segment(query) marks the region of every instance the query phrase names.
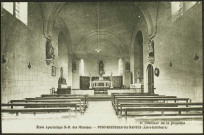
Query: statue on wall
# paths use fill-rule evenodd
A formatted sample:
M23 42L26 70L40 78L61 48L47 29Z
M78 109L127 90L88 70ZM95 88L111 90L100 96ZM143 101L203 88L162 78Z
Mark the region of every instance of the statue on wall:
M63 68L61 66L60 71L60 77L63 78Z
M141 72L139 68L137 71L137 78L141 78L140 77Z
M149 57L154 57L154 44L153 40L150 39L148 44L149 50Z
M47 37L46 48L46 59L54 59L54 47L52 45L52 38L48 39Z
M142 70L138 69L136 75L136 83L140 83L141 79L141 71Z
M99 64L99 75L101 75L105 74L104 70L104 66L103 61L100 61Z
M76 63L73 59L72 64L72 71L76 70Z
M58 81L58 84L67 84L66 81L65 77L64 79L63 76L63 68L61 66L60 71L60 77Z

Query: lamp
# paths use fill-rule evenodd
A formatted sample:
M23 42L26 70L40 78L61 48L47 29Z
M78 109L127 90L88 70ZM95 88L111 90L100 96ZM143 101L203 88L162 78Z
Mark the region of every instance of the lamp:
M2 64L6 63L6 58L5 60L4 55L2 55L1 62Z
M198 61L199 59L199 57L196 53L194 56L194 61Z
M29 61L28 67L30 70L31 66L30 62Z
M101 50L99 47L99 2L97 2L97 7L98 13L97 11L98 15L97 18L98 16L98 23L97 27L98 31L97 36L97 48L95 50L98 54Z
M172 62L170 60L169 66L172 67Z

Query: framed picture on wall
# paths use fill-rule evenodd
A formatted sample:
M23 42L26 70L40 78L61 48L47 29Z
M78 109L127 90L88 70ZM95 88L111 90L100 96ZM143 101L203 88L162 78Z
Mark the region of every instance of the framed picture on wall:
M56 67L54 66L52 66L52 76L56 76Z

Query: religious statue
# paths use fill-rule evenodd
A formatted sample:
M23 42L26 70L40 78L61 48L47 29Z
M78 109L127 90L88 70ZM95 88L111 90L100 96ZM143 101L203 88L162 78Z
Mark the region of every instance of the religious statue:
M73 71L76 70L76 62L74 61L72 61L72 69Z
M141 75L141 70L139 69L138 68L137 72L136 76L137 75L136 83L140 83Z
M111 72L110 80L112 81L112 77L113 73Z
M141 75L140 71L141 72L138 68L137 73L137 78L140 78L140 73Z
M64 79L63 76L63 68L61 66L60 71L60 77L58 81L58 84L67 84L66 81L65 77Z
M149 57L154 57L154 44L153 40L150 39L148 44L149 48Z
M47 38L46 47L46 59L54 59L54 47L52 45L52 38Z
M63 68L61 66L60 71L60 77L63 78Z
M104 66L103 61L100 61L99 64L99 75L101 75L105 74L104 70Z

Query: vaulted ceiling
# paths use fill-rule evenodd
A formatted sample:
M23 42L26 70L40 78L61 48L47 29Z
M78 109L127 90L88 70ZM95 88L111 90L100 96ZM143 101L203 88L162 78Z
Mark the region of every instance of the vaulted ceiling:
M133 30L139 19L140 19L144 16L141 11L134 3L130 2L71 2L67 2L62 8L57 17L63 20L67 27L69 32L73 50L75 50L75 53L80 54L86 53L87 54L95 54L94 49L99 48L101 49L100 55L104 55L108 54L113 55L117 55L123 52L128 53L131 42L131 38Z

